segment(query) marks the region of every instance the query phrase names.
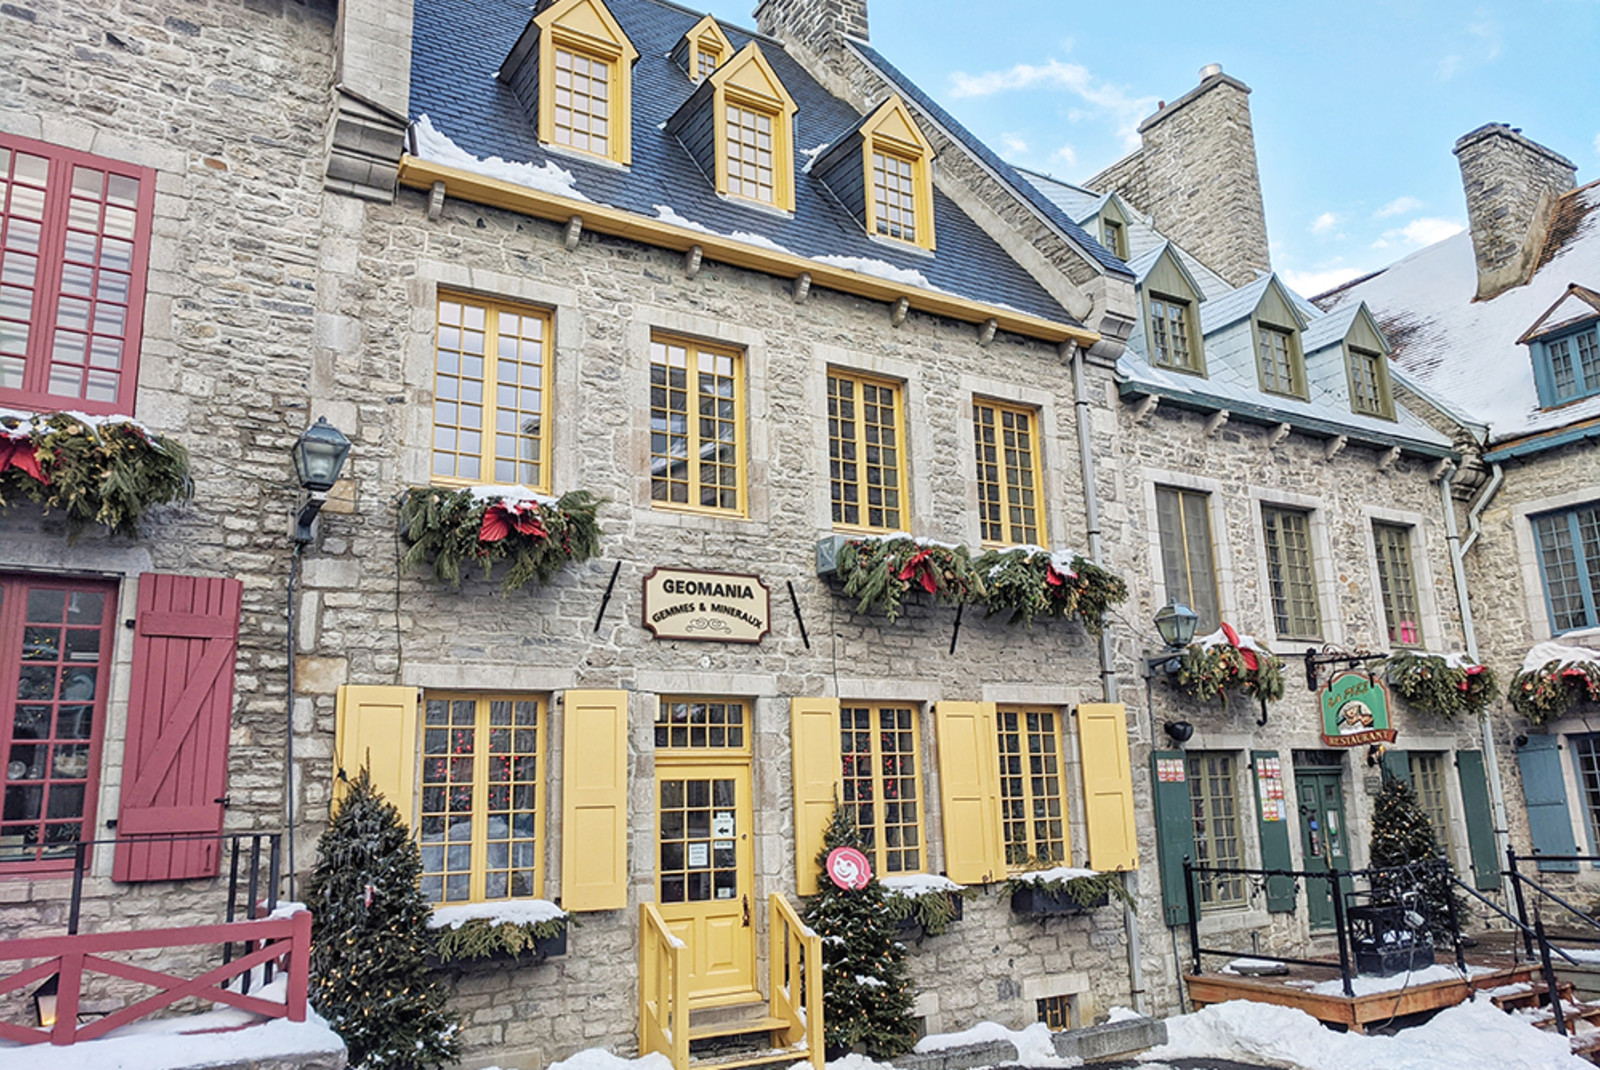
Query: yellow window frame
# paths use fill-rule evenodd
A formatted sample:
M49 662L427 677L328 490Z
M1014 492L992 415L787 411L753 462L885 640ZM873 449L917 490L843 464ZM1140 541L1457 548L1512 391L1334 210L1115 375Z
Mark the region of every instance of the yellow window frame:
M726 517L743 517L747 516L748 488L746 401L744 355L741 350L680 336L656 333L650 339L651 397L650 460L651 506L661 509ZM730 360L732 369L734 446L736 475L734 486L737 505L733 507L701 505L702 490L701 450L707 441L702 439L699 409L699 360L702 355ZM654 459L659 456L666 460L670 474L671 452L657 453L658 433L656 429L656 388L653 371L659 365L668 369L667 379L670 383L670 364L662 364L655 359L658 347L664 350L679 346L686 351L685 392L695 405L685 409L685 436L687 440L687 502L675 502L655 497ZM672 481L669 474L667 492L670 497Z
M926 872L928 868L927 799L923 784L923 760L921 742L921 708L915 703L841 701L840 717L841 803L855 807L860 829L871 832L872 845L867 850L876 876L886 876ZM907 780L903 772L886 779L885 756L902 758L909 754L911 761L910 779L915 793L911 799L916 815L911 821L904 820L905 797L897 795L894 800L900 820L888 823L884 780ZM890 868L885 864L890 851L908 851L903 835L907 827L916 830L916 868ZM886 755L883 745L882 714L889 712L909 714L909 729L895 725L896 747ZM872 798L865 801L850 797L859 782L871 783ZM851 719L861 711L868 713L866 729L854 727ZM901 844L889 845L888 828L902 829ZM858 763L864 756L867 762L866 776L861 776L859 763L852 774L851 757ZM873 819L870 823L858 819L865 806L871 806ZM852 738L866 735L868 748L861 751ZM909 752L901 745L910 742Z
M835 530L850 532L888 532L909 530L909 489L907 481L904 383L829 367L826 378L852 384L854 388L852 399L855 407L853 443L856 456L857 478L851 482L857 489L856 505L862 518L869 517L871 509L867 495L871 488L867 475L867 468L876 467L894 473L898 504L894 511L899 523L875 525L864 519L856 524L842 520L844 501L833 497L833 486L839 486L841 492L846 481L832 477L834 441L846 441L833 433L838 417L829 413L830 504L841 516L832 523ZM864 416L863 388L870 386L880 391L893 390L895 465L868 465L868 424ZM828 399L831 406L835 398L830 387Z
M707 79L714 87L713 102L715 182L718 193L733 199L784 211L794 211L795 183L792 127L796 106L756 43L751 42L716 69ZM771 125L771 156L773 179L773 200L769 202L730 191L727 111L731 107L741 108L767 117Z
M631 164L631 69L639 55L602 0L559 0L533 18L540 30L539 47L538 137L543 144L610 160L623 165ZM608 128L606 152L600 153L559 143L555 138L556 48L608 65Z
M548 310L459 293L440 290L436 303L434 350L434 405L429 453L430 483L442 486L523 485L536 492L548 492L552 484L551 470L553 421L552 414L553 316ZM542 323L540 380L538 386L540 400L537 462L540 478L532 481L515 478L503 481L495 477L499 414L501 332L500 319L502 314L535 319ZM453 377L441 371L441 352L452 352L458 356L458 372L469 353L462 347L447 351L443 346L448 325L442 323L445 305L459 305L464 313L470 307L483 311L483 347L480 383L482 392L477 407L481 410L478 477L433 473L438 461L440 428L453 426L460 433L461 425L440 425L441 405L463 406L459 385L454 399L441 396L450 392L440 380ZM524 461L519 452L512 462L519 476ZM442 451L457 458L473 456L458 449ZM520 427L516 433L518 445L528 436ZM471 383L472 377L458 374L452 378ZM519 382L516 387L519 392L527 387Z
M428 710L431 703L442 702L452 707L459 702L474 702L470 824L470 863L469 896L465 899L439 898L434 902L448 904L506 901L515 898L540 898L543 894L545 871L547 790L546 755L549 746L550 702L543 694L429 691L424 694L422 757L423 770L419 779L423 794L418 800L416 834L425 852L430 845L424 839L427 820L436 814L425 807L430 758L439 757L429 753L427 733L441 726L429 724ZM491 764L490 733L499 726L490 723L492 705L497 702L513 703L513 764L520 753L515 746L515 732L524 728L514 724L516 702L536 704L535 724L533 800L534 820L533 843L533 882L531 896L511 896L509 891L515 840L511 835L511 818L515 813L515 780L508 781L507 875L508 895L490 898L486 892L488 877L490 768ZM442 889L448 890L448 875L453 871L447 865L439 871ZM452 787L461 783L453 778L443 782ZM422 879L435 875L424 867ZM450 809L442 812L448 826ZM446 839L446 859L450 848Z
M657 762L685 762L697 765L713 765L723 761L748 762L752 753L754 703L742 698L674 694L658 696L654 726L654 755ZM719 722L724 731L721 744L717 743L715 706L737 707L741 710L740 741L732 744L727 741L727 720ZM674 707L706 707L705 722L696 721L692 709L684 711L686 716L680 720ZM703 728L704 736L696 736L696 728Z
M899 96L894 94L862 125L865 226L868 234L883 240L897 241L932 251L936 247L933 212L933 192L929 162L934 152ZM911 164L913 238L909 239L879 233L877 229L879 202L874 158L877 154Z
M1069 864L1072 857L1067 772L1063 743L1063 711L1057 707L999 706L996 710L995 725L1000 774L999 790L1002 826L1002 843L1008 868L1015 871L1025 870L1035 860ZM1050 823L1059 824L1059 838L1048 834ZM1039 836L1041 820L1046 824L1046 836ZM1050 814L1050 802L1055 803L1055 812ZM1023 833L1018 843L1014 830ZM1042 802L1046 813L1037 812ZM1040 758L1036 771L1033 758ZM1048 785L1054 779L1053 794Z
M987 547L1026 545L1048 546L1047 502L1042 479L1041 411L1037 408L975 396L973 401L974 461L979 494L981 543ZM1013 492L1020 499L1026 488L1013 483L1013 472L1020 474L1024 469L1006 462L1005 415L1027 420L1031 439L1027 472L1032 482L1035 539L1019 538L1017 528L1025 532L1029 525L1012 523L1011 514ZM980 437L985 429L984 418L986 412L990 417L989 427L995 434L997 480L988 480L983 470L986 462L978 456L978 450L985 446ZM1003 512L998 522L1004 537L996 539L986 533L990 523L983 514L986 490L992 487L998 492L997 502Z

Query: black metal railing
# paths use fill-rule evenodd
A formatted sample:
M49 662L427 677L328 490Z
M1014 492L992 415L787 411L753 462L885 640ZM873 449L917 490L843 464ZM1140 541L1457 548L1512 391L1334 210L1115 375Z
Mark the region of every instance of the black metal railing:
M1507 859L1517 917L1509 918L1521 932L1523 947L1529 958L1538 960L1544 973L1558 1032L1566 1036L1564 1016L1556 985L1552 955L1558 956L1575 966L1580 964L1567 950L1553 945L1546 932L1543 905L1547 899L1594 932L1563 933L1561 943L1600 943L1600 919L1574 905L1569 900L1528 875L1518 865L1523 862L1546 863L1600 864L1600 855L1518 855L1513 848L1507 848ZM1535 894L1531 910L1531 922L1528 892Z

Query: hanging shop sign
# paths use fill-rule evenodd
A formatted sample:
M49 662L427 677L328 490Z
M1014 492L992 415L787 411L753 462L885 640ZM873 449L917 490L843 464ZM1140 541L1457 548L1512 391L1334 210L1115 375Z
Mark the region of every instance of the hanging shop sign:
M643 582L643 623L658 639L758 643L770 631L770 592L760 578L754 575L657 568Z
M1320 693L1324 743L1331 747L1350 747L1393 742L1397 732L1390 726L1388 690L1383 681L1359 672L1346 672L1332 678Z
M831 881L842 890L861 890L870 883L872 876L870 863L864 853L854 847L838 847L830 851L825 861L825 869Z

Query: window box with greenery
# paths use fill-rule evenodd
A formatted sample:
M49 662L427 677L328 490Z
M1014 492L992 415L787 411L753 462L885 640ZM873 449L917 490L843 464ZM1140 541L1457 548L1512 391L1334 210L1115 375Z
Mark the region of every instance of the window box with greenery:
M433 487L409 491L400 507L401 534L409 547L402 560L405 566L430 565L435 579L459 589L464 565L480 564L487 579L498 561L510 563L501 582L506 593L517 590L535 578L545 584L563 565L585 561L598 553L599 529L596 515L600 502L586 491L572 491L555 500L518 486L480 486L457 490Z
M1048 551L1034 545L991 550L980 557L974 565L984 579L986 612L989 617L1003 612L1010 613L1009 622L1029 625L1038 617L1065 619L1077 617L1091 633L1098 635L1102 631L1104 614L1113 606L1123 603L1129 595L1126 583L1116 575L1070 551Z
M1385 677L1392 691L1416 710L1453 721L1464 714L1480 714L1497 693L1497 680L1492 670L1457 651L1444 656L1415 652L1397 652L1384 661Z
M1181 655L1176 680L1177 687L1183 694L1200 701L1218 700L1226 708L1229 691L1266 701L1278 701L1284 695L1283 661L1249 635L1240 635L1229 625L1223 624L1217 631L1195 640Z
M1600 701L1600 651L1553 642L1544 642L1533 646L1519 670L1510 680L1507 697L1513 708L1534 724L1543 724L1566 715L1575 705Z
M930 873L883 877L880 882L886 893L886 907L889 915L899 923L899 938L903 940L943 934L951 922L961 920L964 914L963 900L974 895L974 891L943 876Z
M1004 890L1010 896L1013 913L1028 916L1077 915L1108 905L1114 897L1129 905L1132 901L1123 884L1122 874L1117 872L1102 873L1091 869L1067 867L1027 871L1015 875L1005 883Z
M902 614L906 596L919 589L939 604L952 605L983 601L988 591L966 547L902 535L846 539L818 550L834 549L830 570L842 583L844 595L857 600L856 613L880 613L893 623Z
M479 964L536 964L566 954L570 916L558 906L545 900L533 899L477 903L436 907L428 923L434 938L432 957L440 966L457 967Z

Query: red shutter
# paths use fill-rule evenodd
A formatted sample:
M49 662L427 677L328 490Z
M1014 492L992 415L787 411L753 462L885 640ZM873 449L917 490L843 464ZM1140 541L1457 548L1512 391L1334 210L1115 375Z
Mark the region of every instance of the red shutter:
M140 579L114 879L122 881L163 880L215 876L220 868L220 838L167 842L151 839L151 834L217 834L221 833L242 585L239 580L146 573Z

